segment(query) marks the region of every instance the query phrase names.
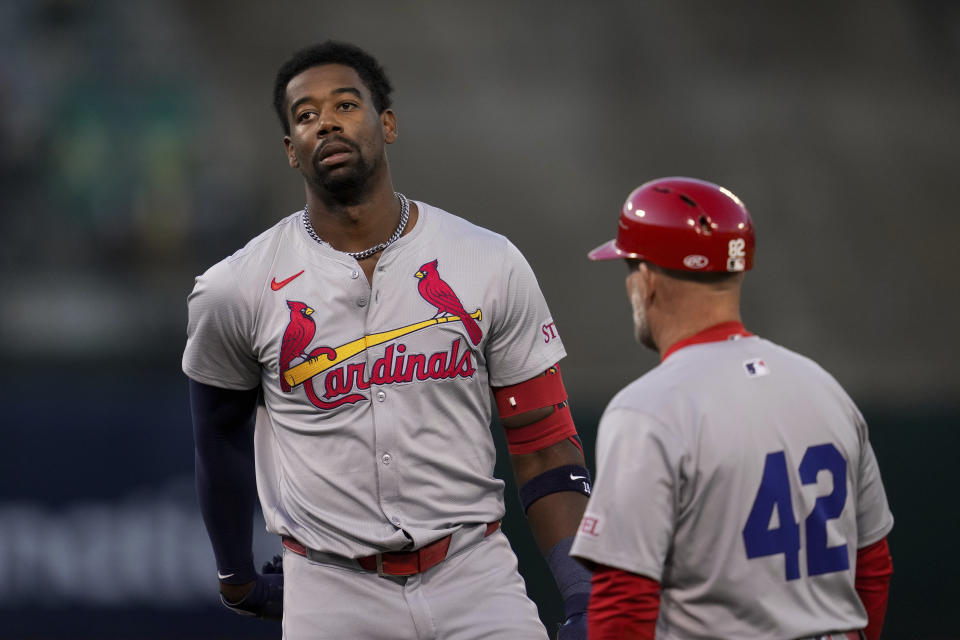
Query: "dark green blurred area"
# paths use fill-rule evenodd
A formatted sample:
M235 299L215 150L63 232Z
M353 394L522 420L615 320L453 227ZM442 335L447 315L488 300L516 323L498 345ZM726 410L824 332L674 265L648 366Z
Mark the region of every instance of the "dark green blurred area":
M0 638L158 638L279 637L279 629L221 611L210 579L214 563L193 496L191 427L179 361L185 336L186 298L195 276L303 203L300 178L286 166L270 93L276 67L297 47L330 37L356 42L378 56L392 78L401 137L388 151L397 189L511 237L536 271L567 350L563 373L587 451L592 457L595 423L611 395L657 362L633 342L621 265L587 263L585 252L614 235L618 209L630 189L653 177L687 174L726 185L745 201L758 227L756 267L746 280L742 312L748 329L817 360L845 386L867 417L896 523L890 538L895 567L885 638L960 638L951 621L959 563L950 551L958 516L954 457L960 424L960 280L956 267L960 219L955 213L960 149L960 4L941 0L880 0L868 3L731 1L554 3L468 2L188 2L184 0L10 0L0 4L0 333L4 448L0 452ZM510 508L504 527L518 551L528 587L550 628L560 620L555 589L520 515L498 426L494 426ZM276 541L263 533L255 542L258 560L276 552Z

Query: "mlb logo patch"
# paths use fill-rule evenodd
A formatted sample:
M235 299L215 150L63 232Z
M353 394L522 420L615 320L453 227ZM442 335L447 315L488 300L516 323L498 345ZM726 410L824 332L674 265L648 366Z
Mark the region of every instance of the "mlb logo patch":
M743 364L748 376L753 377L758 377L768 375L770 372L763 360L759 358L755 358L744 362Z

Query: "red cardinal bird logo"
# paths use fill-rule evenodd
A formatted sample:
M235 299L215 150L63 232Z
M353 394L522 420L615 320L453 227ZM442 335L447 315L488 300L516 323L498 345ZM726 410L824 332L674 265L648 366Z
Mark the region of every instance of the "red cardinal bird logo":
M421 266L414 276L419 279L418 286L418 291L423 298L438 309L435 317L443 313L459 317L463 324L473 345L477 345L482 337L482 332L476 322L464 308L458 297L451 287L441 278L436 269L438 262L436 259Z
M279 368L281 389L285 392L292 390L283 377L283 373L288 369L292 359L299 357L310 357L305 351L315 335L316 327L314 320L309 316L315 311L303 302L287 300L287 305L290 310L290 321L283 334L279 362Z

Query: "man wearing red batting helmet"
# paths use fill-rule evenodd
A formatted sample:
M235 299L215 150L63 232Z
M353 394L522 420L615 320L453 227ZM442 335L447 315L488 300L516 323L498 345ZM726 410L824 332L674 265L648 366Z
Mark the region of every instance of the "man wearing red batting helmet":
M754 225L744 204L726 188L691 178L666 178L648 182L632 192L622 208L617 238L590 252L591 260L625 259L629 270L626 282L638 341L661 354L662 363L614 396L600 422L597 446L597 481L571 552L595 571L587 619L590 639L789 638L879 638L885 611L892 564L886 539L893 523L864 419L838 382L812 361L748 332L741 323L739 304L743 274L753 266Z

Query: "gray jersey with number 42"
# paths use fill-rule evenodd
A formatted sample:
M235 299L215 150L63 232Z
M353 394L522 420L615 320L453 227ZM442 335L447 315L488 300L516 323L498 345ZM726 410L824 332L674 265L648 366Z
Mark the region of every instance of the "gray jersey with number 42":
M704 638L779 639L863 628L868 620L853 584L857 549L881 540L894 525L863 416L837 382L814 362L757 336L685 346L613 398L600 421L597 449L597 480L571 555L659 580L662 590L657 640Z

